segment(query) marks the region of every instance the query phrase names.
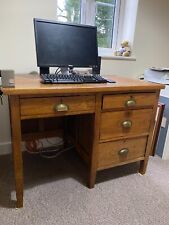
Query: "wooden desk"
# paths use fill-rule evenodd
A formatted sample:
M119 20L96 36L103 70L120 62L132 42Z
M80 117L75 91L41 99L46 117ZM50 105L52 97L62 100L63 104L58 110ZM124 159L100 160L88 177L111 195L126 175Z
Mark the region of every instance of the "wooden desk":
M100 170L133 162L140 161L140 173L144 174L146 170L152 139L152 135L160 89L165 87L163 85L113 76L111 78L117 82L116 84L86 84L44 85L40 83L39 76L35 75L20 75L15 77L15 88L3 88L3 93L9 96L10 112L12 133L13 155L16 189L17 207L23 207L23 172L21 142L22 137L21 126L22 122L34 118L69 117L70 126L73 127L73 134L76 144L77 150L85 161L89 164L89 187L93 189L96 177L96 172Z

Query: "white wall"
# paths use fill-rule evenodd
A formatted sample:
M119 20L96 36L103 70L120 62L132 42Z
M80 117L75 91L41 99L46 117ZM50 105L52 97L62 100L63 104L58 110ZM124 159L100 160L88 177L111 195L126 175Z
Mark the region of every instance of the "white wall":
M164 66L169 67L169 62L168 57L169 47L168 43L169 35L169 25L168 23L169 19L169 15L168 11L169 7L169 1L167 0L140 0L138 16L137 24L136 28L135 45L136 56L137 58L136 65L137 69L141 72L144 68L148 68L152 66Z
M139 75L143 74L145 69L154 66L159 66L169 67L169 61L168 57L169 47L168 41L169 37L169 27L168 23L169 19L169 15L168 11L169 7L169 0L139 0L138 11L135 34L133 49L133 54L136 58L136 61L123 61L111 60L103 61L103 69L102 73L109 74L115 74L124 76L135 77L139 77Z
M33 70L37 70L35 53L33 27L33 23L32 21L33 17L42 18L55 19L56 4L56 0L40 1L42 0L28 0L30 1L22 0L1 0L0 15L0 69L14 69L18 73L26 73ZM133 51L137 61L109 60L103 60L101 74L113 74L131 77L137 77L142 74L146 68L153 66L162 66L169 67L168 54L169 50L168 40L169 36L169 28L168 23L169 19L169 15L168 11L169 7L169 0L140 0L139 2ZM9 119L7 105L3 106L0 106L0 147L10 140Z
M17 73L28 72L37 68L36 66L35 47L34 39L33 22L33 17L39 18L43 18L52 19L56 18L56 0L49 0L45 1L39 0L1 0L0 3L0 64L0 69L6 69L13 68Z
M55 18L56 12L56 0L40 1L42 0L12 0L14 1L6 0L1 0L0 3L0 69L14 69L18 73L26 73L37 69L36 64L35 49L33 27L33 18L46 18L51 19ZM7 101L5 97L3 106L0 105L0 154L7 151L10 147L10 128L9 113Z

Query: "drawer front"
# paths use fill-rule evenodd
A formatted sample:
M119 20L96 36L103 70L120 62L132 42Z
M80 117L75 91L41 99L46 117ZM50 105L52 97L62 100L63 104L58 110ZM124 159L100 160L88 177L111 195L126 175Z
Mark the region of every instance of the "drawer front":
M105 112L101 114L101 119L100 138L101 140L114 138L119 137L124 137L128 135L130 136L132 135L136 135L145 134L149 132L150 125L152 113L152 109L143 109L141 110L131 110L125 111L109 112Z
M38 98L20 99L21 111L21 116L22 118L27 117L29 118L34 115L41 116L45 116L66 115L70 115L75 113L86 112L94 112L95 110L95 96L75 96L71 97L58 97Z
M103 104L102 109L105 110L115 109L126 108L144 107L149 107L154 105L156 101L156 94L154 93L140 93L136 94L127 94L111 95L107 95L103 96Z
M134 160L144 156L147 142L147 138L146 137L143 137L139 138L131 139L116 141L112 142L108 142L100 144L99 145L98 165L99 169L100 169L113 166L113 164L116 164L121 163L126 161Z

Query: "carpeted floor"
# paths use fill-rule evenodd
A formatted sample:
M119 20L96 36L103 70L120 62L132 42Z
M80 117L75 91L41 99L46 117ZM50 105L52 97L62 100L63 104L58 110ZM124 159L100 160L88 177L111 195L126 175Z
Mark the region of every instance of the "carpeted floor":
M5 225L98 225L169 225L169 161L164 161L157 157L150 158L147 172L144 176L140 176L137 172L138 164L136 163L103 171L98 173L95 188L90 190L85 186L87 178L87 169L75 152L67 152L55 159L47 160L24 153L24 167L25 181L24 204L24 208L20 209L14 209L14 199L15 195L14 188L14 182L12 168L11 155L0 156L0 224Z

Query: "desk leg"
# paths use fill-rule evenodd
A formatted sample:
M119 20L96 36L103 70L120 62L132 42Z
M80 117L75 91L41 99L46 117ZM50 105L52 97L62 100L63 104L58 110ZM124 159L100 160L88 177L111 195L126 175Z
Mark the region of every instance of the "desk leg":
M99 93L96 97L95 113L94 116L93 121L94 125L93 136L93 144L90 159L90 167L89 184L89 188L94 188L96 177L98 164L98 156L99 138L99 131L100 123L101 109L102 97Z
M16 193L16 198L17 202L16 204L17 208L23 207L23 164L22 160L21 141L21 128L20 111L19 98L14 96L13 96L11 97L10 98L10 107L11 123L12 141L13 160L14 166L15 183Z
M94 188L95 183L96 179L96 174L97 172L95 168L93 166L90 170L89 184L89 186L88 184L89 188Z
M145 174L148 162L148 159L145 160L140 162L140 166L139 173L143 175Z
M156 104L153 109L153 113L152 118L151 125L149 133L149 137L148 139L146 151L145 155L145 159L142 161L140 163L139 173L143 174L141 175L145 174L147 168L149 157L149 155L151 155L152 146L153 142L153 137L155 124L155 120L157 109L158 104L159 92L157 92L156 95L157 96L156 100Z

